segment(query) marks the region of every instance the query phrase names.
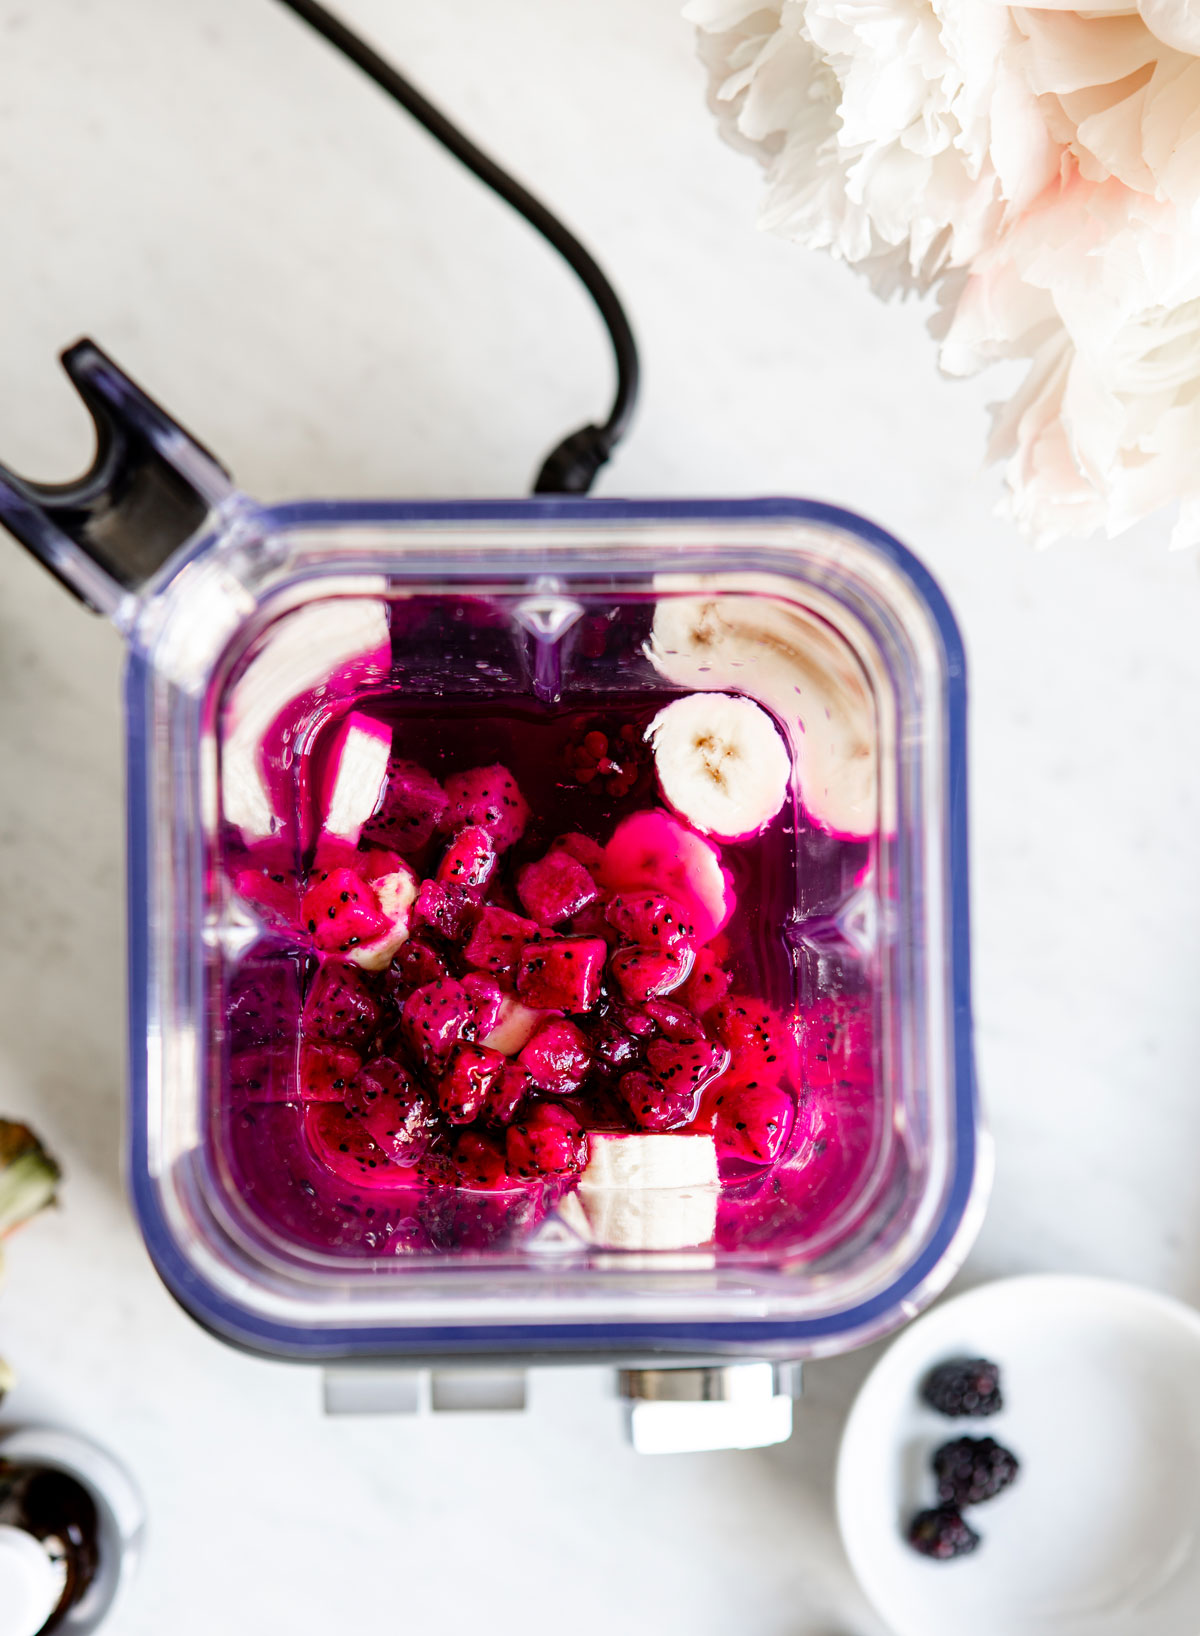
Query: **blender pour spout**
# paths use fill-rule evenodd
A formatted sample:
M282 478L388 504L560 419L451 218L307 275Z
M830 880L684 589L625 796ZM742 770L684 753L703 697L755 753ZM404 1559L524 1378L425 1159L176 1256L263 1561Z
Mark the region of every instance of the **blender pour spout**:
M97 447L91 467L80 477L63 485L28 482L0 464L0 522L55 576L94 611L117 619L121 610L201 528L215 507L233 491L229 476L216 459L88 339L81 339L61 354L62 364L92 417Z

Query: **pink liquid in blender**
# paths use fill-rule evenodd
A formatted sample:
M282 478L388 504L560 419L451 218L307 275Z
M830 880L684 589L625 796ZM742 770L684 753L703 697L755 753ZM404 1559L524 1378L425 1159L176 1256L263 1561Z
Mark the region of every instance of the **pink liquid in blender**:
M303 709L273 727L265 754L278 807L290 816L277 839L250 845L227 833L221 863L237 897L257 915L263 934L226 972L220 992L222 1055L211 1137L255 1217L284 1240L337 1255L364 1257L488 1251L509 1253L579 1186L595 1135L711 1135L720 1164L720 1193L712 1247L722 1253L793 1254L822 1245L854 1205L880 1153L884 1119L875 1081L870 980L845 944L813 942L805 929L833 923L869 868L871 844L837 839L816 828L793 797L758 835L720 844L698 835L663 803L645 729L678 690L623 692L577 680L566 702L542 702L525 690L449 698L410 687L401 655L422 615L412 604L393 623L392 679L328 703L319 727L299 730ZM391 747L383 798L356 838L320 836L350 709L363 730ZM592 636L596 665L628 663L639 636L635 619L625 637L599 620ZM506 628L475 620L475 641Z

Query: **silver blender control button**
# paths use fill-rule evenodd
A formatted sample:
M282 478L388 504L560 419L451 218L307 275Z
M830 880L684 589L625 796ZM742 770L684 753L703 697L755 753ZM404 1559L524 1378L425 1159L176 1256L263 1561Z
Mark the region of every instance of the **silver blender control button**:
M785 1441L792 1430L792 1399L799 1395L800 1365L765 1362L624 1369L618 1373L619 1392L628 1404L629 1435L637 1452L666 1453L761 1447Z
M54 1612L63 1593L64 1575L37 1540L21 1529L0 1525L0 1636L36 1636Z

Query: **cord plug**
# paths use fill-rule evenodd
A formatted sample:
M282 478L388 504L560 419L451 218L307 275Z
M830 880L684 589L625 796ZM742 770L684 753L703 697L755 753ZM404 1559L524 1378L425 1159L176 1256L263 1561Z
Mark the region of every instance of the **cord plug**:
M602 429L594 425L588 425L571 434L552 450L543 463L534 486L534 493L584 494L589 492L600 469L609 459L611 452L611 439Z

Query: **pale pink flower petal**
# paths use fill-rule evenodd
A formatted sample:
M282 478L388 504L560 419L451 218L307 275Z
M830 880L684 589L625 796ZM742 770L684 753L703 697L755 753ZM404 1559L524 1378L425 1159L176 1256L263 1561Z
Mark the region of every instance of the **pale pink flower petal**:
M973 372L1000 358L1025 358L1031 365L1023 388L995 417L990 452L1004 461L1012 512L1039 541L1102 528L1113 534L1173 499L1182 503L1173 543L1191 543L1200 532L1200 0L1142 0L1138 8L1111 0L1084 9L1050 0L1021 8L984 0L691 0L684 12L699 26L715 106L728 139L757 154L767 171L762 226L844 259L869 276L879 293L936 290L942 367L951 375Z

